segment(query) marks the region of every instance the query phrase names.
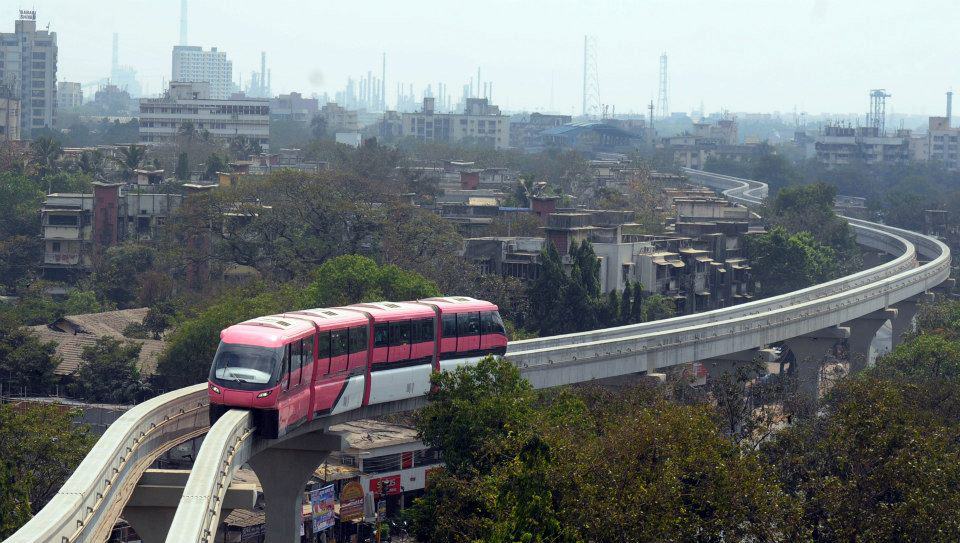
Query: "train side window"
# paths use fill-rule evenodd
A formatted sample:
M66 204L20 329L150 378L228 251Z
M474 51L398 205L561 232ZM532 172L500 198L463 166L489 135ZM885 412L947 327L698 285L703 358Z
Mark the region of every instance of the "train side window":
M501 318L500 317L498 312L494 311L481 313L481 331L483 335L492 334L506 335L505 329Z
M498 333L506 336L506 331L504 323L498 311L494 311L492 314L494 330L494 333Z
M463 337L476 336L480 334L480 324L479 313L475 312L471 312L469 313L461 313L457 315L457 329L458 337Z
M348 335L347 330L335 330L331 332L331 357L336 357L348 354Z
M349 353L352 354L364 352L368 349L367 339L367 331L366 327L355 327L349 329Z
M312 335L303 339L303 367L311 368L314 361L314 344L315 336ZM307 379L311 381L312 375L308 374ZM301 374L301 381L303 380L303 376Z
M291 346L288 344L284 350L284 359L281 361L283 389L288 391L290 384L291 362Z
M291 371L298 371L298 380L296 384L300 384L302 381L303 352L302 345L302 340L296 340L290 345L291 353Z
M411 338L412 343L416 343L429 342L434 340L434 319L422 319L413 321L412 340Z
M407 321L390 322L390 331L389 344L391 347L405 345L410 343L410 335L411 321L407 320Z
M389 323L381 323L375 325L374 334L374 348L389 347Z
M318 337L318 358L329 358L331 345L330 336L330 332L321 332Z
M456 314L444 314L442 317L442 337L447 338L457 338L457 327Z

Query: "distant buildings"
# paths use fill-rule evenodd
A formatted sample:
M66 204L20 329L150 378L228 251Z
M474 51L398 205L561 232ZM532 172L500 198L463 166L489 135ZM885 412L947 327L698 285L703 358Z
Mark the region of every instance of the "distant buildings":
M80 107L83 103L83 94L81 84L77 82L58 82L57 87L57 102L58 108L62 110Z
M608 123L602 122L578 122L569 123L543 130L540 134L541 146L546 147L554 147L575 150L589 155L606 152L611 153L624 152L637 147L636 143L640 140L640 136Z
M200 46L173 46L172 59L172 72L171 81L192 82L205 82L209 84L208 96L212 99L220 100L229 99L234 90L234 84L232 78L232 62L228 60L225 52L219 51L215 47L208 51L204 51Z
M20 10L20 17L15 23L15 31L11 33L0 33L0 81L7 86L20 101L20 132L23 139L29 139L34 129L55 126L57 106L57 33L36 29L36 11Z
M190 125L198 132L208 131L214 138L227 140L243 135L251 141L260 145L263 150L268 150L270 137L270 102L265 99L213 99L209 97L207 83L170 82L170 88L161 98L140 100L140 122L139 127L140 141L146 143L157 143L172 140L183 127Z
M334 102L330 102L323 106L320 112L326 123L327 132L334 134L340 132L355 132L359 131L359 124L357 111L349 110Z
M950 117L930 117L928 123L928 131L925 138L921 137L915 146L914 158L920 160L930 160L940 162L947 168L953 170L960 170L960 128L952 128Z
M318 112L318 100L315 98L305 98L299 93L294 92L287 94L282 94L270 100L270 114L272 119L287 120L309 123Z
M855 127L839 125L827 125L815 138L814 142L817 161L829 168L860 162L868 164L882 164L891 165L905 163L910 159L910 131L898 130L895 136L889 136L880 133L876 127Z
M464 113L437 114L434 109L434 97L423 98L423 106L420 112L402 114L402 135L424 141L448 143L455 143L465 141L488 145L497 149L509 148L510 143L510 117L501 114L499 107L492 105L484 98L471 98L467 99Z
M142 194L138 191L124 191L121 184L103 183L94 183L93 194L67 193L55 193L47 196L41 208L41 223L44 252L42 267L44 276L51 279L67 279L79 272L90 271L92 264L92 256L98 251L127 240L147 241L155 237L159 228L182 202L183 196L178 194Z
M662 149L672 155L675 163L682 167L702 169L709 158L740 162L745 161L753 157L758 149L757 145L739 143L739 133L736 119L728 118L722 118L713 123L707 122L698 122L693 124L693 131L664 138L658 146Z

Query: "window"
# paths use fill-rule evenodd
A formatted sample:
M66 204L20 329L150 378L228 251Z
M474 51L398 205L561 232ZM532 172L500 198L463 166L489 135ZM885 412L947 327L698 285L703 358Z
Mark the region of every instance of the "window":
M313 363L314 359L314 340L315 336L311 335L303 340L303 350L304 364L305 366Z
M281 378L283 382L283 386L284 390L289 389L290 384L291 362L291 358L290 345L287 345L284 351L284 359L281 365L282 370L283 374Z
M77 226L77 217L73 215L48 215L48 225L55 226Z
M355 327L349 329L349 354L360 353L366 351L368 346L368 336L366 327Z
M442 336L446 338L454 338L457 336L456 319L456 314L444 314L442 317Z
M290 345L290 352L291 370L301 370L303 365L302 360L302 340L297 340ZM302 371L301 371L298 383L302 382Z
M61 243L59 242L52 242L52 252L57 253L61 252Z
M500 334L505 335L505 330L502 321L499 316L498 312L490 311L481 313L481 330L482 334Z
M473 312L468 313L462 313L457 315L457 328L459 337L475 336L480 334L480 330L479 313Z
M389 347L388 334L389 326L387 323L375 324L374 335L374 348Z
M348 330L335 330L331 332L331 356L335 357L347 355L349 351L348 338Z
M410 325L411 321L389 322L390 330L389 344L391 347L409 344L410 340Z
M412 342L417 343L433 341L434 339L434 318L413 321L412 328Z

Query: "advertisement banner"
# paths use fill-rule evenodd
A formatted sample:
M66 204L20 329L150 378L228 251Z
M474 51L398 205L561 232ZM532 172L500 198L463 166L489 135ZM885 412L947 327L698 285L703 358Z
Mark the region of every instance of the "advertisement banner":
M359 482L352 481L343 486L340 493L340 518L342 522L350 521L363 518L364 494L363 488Z
M395 495L401 493L401 475L393 475L390 476L372 479L369 482L369 491L380 497L381 493L381 488L384 495Z
M310 492L310 500L312 513L313 533L317 533L325 529L334 525L334 485L329 485L320 489Z

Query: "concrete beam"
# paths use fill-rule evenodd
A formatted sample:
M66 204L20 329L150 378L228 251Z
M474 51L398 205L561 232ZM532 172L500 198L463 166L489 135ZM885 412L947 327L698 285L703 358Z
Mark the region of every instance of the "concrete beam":
M166 539L190 473L190 470L171 470L151 469L146 471L137 485L123 511L122 516L136 531L144 543L163 543ZM232 509L254 509L258 492L253 484L231 484L226 492L222 507L225 511L224 516Z
M719 357L711 358L703 361L702 363L708 370L708 380L715 380L721 378L725 374L735 375L741 368L752 373L756 365L760 364L766 367L768 363L772 362L778 358L778 352L772 349L762 349L758 348L733 353Z
M850 336L848 340L849 354L849 367L851 373L860 371L870 364L869 358L871 345L879 329L889 320L897 319L898 310L893 308L886 308L857 318L844 324L850 331Z

